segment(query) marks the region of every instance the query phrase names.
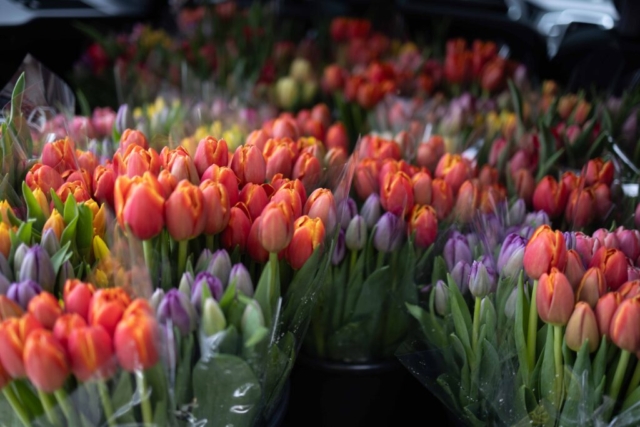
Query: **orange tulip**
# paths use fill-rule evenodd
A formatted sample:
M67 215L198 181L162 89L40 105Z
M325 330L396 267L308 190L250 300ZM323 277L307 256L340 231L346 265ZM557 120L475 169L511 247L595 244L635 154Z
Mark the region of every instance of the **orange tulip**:
M271 202L265 208L261 215L262 219L260 227L258 231L258 238L264 249L270 253L278 253L287 247L291 241L293 234L294 220L292 210L288 204L280 202Z
M64 348L55 338L51 332L43 329L33 331L27 338L24 347L24 365L27 376L31 382L37 389L46 393L51 393L61 388L69 374L69 366Z
M124 317L135 315L140 315L155 316L155 311L153 307L152 307L148 300L141 298L136 298L129 304L123 314L123 318Z
M294 224L294 232L291 242L286 250L286 257L292 267L297 270L303 266L317 247L323 244L325 236L325 229L322 221L318 218L313 219L305 215L298 218Z
M60 315L56 321L53 328L53 336L59 341L63 348L67 349L68 339L70 335L74 330L88 326L87 325L86 320L79 315L74 313Z
M407 174L401 171L392 173L386 175L380 189L381 203L384 209L400 217L412 209L414 204L413 191L411 180Z
M27 174L25 180L30 189L34 190L39 187L45 194L49 194L51 189L57 191L58 189L64 182L59 172L52 168L41 163L36 163Z
M204 233L211 235L220 233L228 224L230 216L231 205L226 187L220 183L208 179L199 184L204 198L205 214L205 222Z
M68 170L61 175L63 179L66 183L75 182L79 182L82 184L89 194L92 194L92 175L89 174L87 170L83 169L76 170Z
M224 139L216 140L213 136L208 136L205 138L201 139L198 144L194 158L195 166L199 175L202 176L206 170L208 168L213 164L223 167L228 165L228 147L226 142Z
M557 182L552 176L545 176L538 184L535 189L533 195L533 206L535 210L543 210L553 219L558 217L564 212L568 197L569 197L569 191L564 181Z
M565 276L556 268L552 268L549 274L545 273L540 276L536 296L536 303L539 316L544 322L554 325L566 325L573 311L574 305L574 294L570 284Z
M71 141L67 138L48 143L44 145L41 158L41 163L44 165L52 168L61 174L69 169L74 170L78 169L78 166L73 147Z
M32 314L27 313L22 318L10 318L4 321L0 325L0 362L12 378L23 378L26 374L23 359L23 352L25 343L30 334L36 330L43 328Z
M62 309L58 300L51 294L47 292L42 292L32 298L28 305L28 310L44 328L51 329L54 327L56 321L62 314Z
M84 283L76 279L66 280L63 290L63 297L66 313L76 313L81 316L84 320L88 320L89 310L91 300L95 292L95 288L92 285Z
M604 274L606 281L606 285L613 290L618 290L623 283L627 281L627 274L628 260L622 251L615 249L609 249L605 247L600 247L596 252L591 260L590 267L598 267Z
M0 322L5 320L9 318L20 317L23 313L22 308L15 302L4 295L0 295Z
M122 319L118 324L114 335L113 342L118 361L122 368L129 372L147 369L152 367L159 361L159 353L157 348L158 338L158 326L155 319L151 316L139 315L131 315Z
M64 220L61 214L55 209L53 209L50 216L45 223L43 227L43 233L49 229L53 229L54 232L59 241L65 228Z
M67 199L71 194L78 203L83 202L91 198L90 193L82 181L65 182L61 187L59 187L56 193L63 203L66 202Z
M114 170L118 176L126 175L131 178L144 175L145 172L149 172L155 176L159 173L161 165L161 160L157 152L152 149L146 149L138 145L132 144L122 151L116 153L113 159Z
M640 298L636 297L622 301L612 317L609 332L609 336L615 345L624 350L634 353L640 351L640 330L638 326L640 323Z
M11 248L11 240L10 233L11 227L2 221L0 224L0 252L7 260L10 254Z
M229 251L233 251L238 246L241 252L245 250L249 233L251 228L251 222L249 218L249 213L245 205L240 203L230 209L230 215L228 223L226 227L221 234L221 242L224 248Z
M123 315L125 310L130 303L130 298L122 288L111 288L107 289L101 289L95 292L90 302L88 314L89 325L102 325L110 335L113 335L117 325Z
M408 234L414 234L416 247L427 248L435 242L438 229L438 224L435 210L431 206L425 205L415 205L409 215L408 228Z
M529 277L535 280L539 279L542 275L550 272L554 268L561 270L565 268L567 261L567 252L563 234L559 231L552 231L548 225L541 225L534 233L526 246L523 261L525 271Z
M247 183L240 193L240 201L246 205L252 220L260 216L263 210L266 206L268 202L268 197L264 188L260 185L251 183Z
M122 134L120 140L120 145L119 150L126 151L129 146L134 145L139 146L144 149L148 149L148 144L147 140L145 136L142 132L135 130L130 129L126 129Z
M113 357L114 353L112 339L102 326L89 326L72 330L68 338L67 349L73 374L79 381L84 382L93 379L106 379L113 375L116 368Z
M256 146L241 146L236 149L231 161L231 168L238 179L241 186L249 182L261 184L265 181L266 171L266 164L264 156Z
M165 214L167 229L172 238L178 241L188 240L197 237L204 231L205 221L204 196L200 188L186 180L182 180L168 199L165 204Z
M434 179L432 182L432 200L431 204L436 212L438 220L443 220L447 218L453 208L454 202L454 197L450 186L442 179Z
M141 177L130 178L123 176L117 178L115 186L115 210L119 224L123 229L130 228L132 233L141 240L147 240L157 235L165 226L165 204L160 185L155 177L148 172Z

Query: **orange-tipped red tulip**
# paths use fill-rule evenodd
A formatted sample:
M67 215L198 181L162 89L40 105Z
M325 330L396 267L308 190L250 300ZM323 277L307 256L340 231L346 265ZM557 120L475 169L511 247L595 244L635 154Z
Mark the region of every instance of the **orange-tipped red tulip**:
M12 378L23 378L26 374L23 358L25 343L30 334L37 330L42 329L42 325L31 314L27 313L22 318L10 318L4 321L0 325L0 362Z
M115 186L115 210L119 224L124 230L128 227L135 236L143 241L149 239L160 233L165 224L165 218L164 199L161 188L156 178L148 172L141 177L130 178L123 176L117 178Z
M205 223L206 219L205 214L204 197L201 189L186 180L182 180L171 195L166 201L164 206L167 229L172 238L178 241L188 240L199 236L204 230Z
M533 195L533 206L535 210L543 210L553 219L558 217L564 212L570 192L563 181L557 182L556 179L551 176L545 176L538 184L535 189Z
M62 309L58 300L51 294L47 292L41 292L41 293L32 298L28 306L28 310L39 322L42 326L48 329L53 329L56 321L62 314Z
M540 276L536 296L536 303L539 316L544 322L559 326L566 325L571 315L574 308L574 294L570 284L565 275L555 268L552 268L549 274L545 273Z
M66 348L68 353L72 372L77 379L82 382L94 379L104 379L109 377L115 372L115 365L113 357L114 353L112 339L102 326L89 326L75 329L69 334Z
M615 345L624 350L634 353L640 351L640 328L637 327L640 323L640 299L638 297L622 301L612 317L609 332L609 336Z
M293 236L294 222L293 213L290 206L282 202L275 203L271 202L265 208L261 216L262 220L258 232L258 238L264 249L270 253L278 253L288 246Z
M91 325L101 325L112 336L127 307L131 302L129 297L125 291L121 288L110 288L108 289L99 289L93 296L90 303L88 315L88 323Z
M318 246L322 245L325 237L325 230L322 221L318 218L312 219L305 215L297 219L294 224L294 231L292 240L287 249L286 255L287 259L293 268L297 270L303 266Z
M199 175L202 176L207 169L213 164L220 166L228 166L228 147L226 141L223 139L217 140L211 136L208 137L201 139L198 144L194 158L195 166Z
M118 324L114 334L113 342L117 359L122 368L129 372L147 369L152 367L159 361L159 354L157 346L158 342L158 326L156 321L152 316L138 315L130 315L123 318Z
M73 331L79 328L87 327L87 321L79 315L74 313L72 314L66 313L68 314L64 314L57 319L53 328L53 334L65 349L67 348L68 338Z
M88 320L89 308L93 296L95 292L95 288L92 285L84 283L76 279L67 280L64 286L63 293L63 297L66 313L76 313L81 316L84 320Z
M26 339L24 350L24 365L26 374L30 381L37 389L46 393L51 393L61 388L69 374L69 366L66 355L65 350L50 331L41 329L32 332Z
M415 244L421 248L427 248L435 242L438 229L438 224L435 210L431 206L425 205L415 205L409 215L408 230L410 234L415 234Z
M541 225L534 233L526 246L523 261L525 271L529 276L535 280L539 279L543 274L551 272L553 267L563 271L567 262L567 251L563 234L559 231L554 231L547 225Z
M221 234L221 242L224 248L232 252L237 246L242 251L244 251L246 247L249 234L251 227L251 223L248 210L244 204L241 203L231 208L229 220L226 227Z
M48 143L44 145L42 153L41 162L44 165L52 168L61 174L67 170L76 170L78 166L73 147L71 141L67 138Z
M607 249L606 247L602 247L596 251L591 261L590 267L598 267L604 274L607 286L614 291L618 289L623 283L627 281L627 272L628 262L626 257L622 251L615 249Z
M413 190L410 177L404 172L399 171L394 173L390 173L385 176L381 185L380 192L380 198L382 206L385 210L394 214L394 215L401 216L413 208L414 202Z
M249 182L260 184L264 183L266 175L266 163L262 152L255 146L241 146L236 149L231 161L231 168L238 179L241 186L243 186Z

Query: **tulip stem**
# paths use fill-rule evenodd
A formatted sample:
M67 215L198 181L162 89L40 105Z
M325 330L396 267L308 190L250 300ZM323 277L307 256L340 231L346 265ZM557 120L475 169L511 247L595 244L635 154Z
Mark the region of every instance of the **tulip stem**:
M183 240L178 242L178 277L181 278L185 270L188 246L188 240Z
M205 236L206 242L206 246L209 250L213 252L215 250L214 243L214 235L207 235Z
M143 250L145 262L149 273L151 282L155 285L155 281L154 260L153 252L154 252L152 239L148 239L143 241Z
M538 324L538 315L536 301L536 294L538 285L538 281L536 279L533 286L531 295L528 325L527 345L529 370L532 372L535 366L536 347Z
M66 393L63 389L59 389L54 392L54 395L64 414L70 425L74 426L78 425L78 423L73 410L69 404L68 397Z
M629 397L630 394L633 393L640 383L640 359L636 362L636 366L631 380L628 387L627 392L625 397Z
M51 400L51 396L39 390L38 393L40 399L43 405L44 410L49 422L57 426L61 426L60 420L58 418L55 412L55 406Z
M5 397L22 423L26 427L30 427L31 424L28 412L24 408L15 393L11 384L7 384L2 390Z
M617 399L626 371L630 357L630 352L625 350L621 350L621 354L618 363L610 389L609 395L614 401Z
M475 299L474 314L473 321L472 344L472 348L473 354L477 356L477 350L480 321L481 307L481 299L477 297Z
M100 397L105 414L106 421L109 427L113 427L116 425L113 416L113 409L112 404L107 387L104 381L101 380L97 382Z
M144 372L139 372L136 374L136 378L140 395L140 401L142 413L143 423L146 425L150 425L153 423L153 419L152 410L147 390L147 384Z
M563 398L562 399L563 392L563 379L564 369L562 353L563 327L561 326L554 325L554 355L556 375L556 407L559 411Z

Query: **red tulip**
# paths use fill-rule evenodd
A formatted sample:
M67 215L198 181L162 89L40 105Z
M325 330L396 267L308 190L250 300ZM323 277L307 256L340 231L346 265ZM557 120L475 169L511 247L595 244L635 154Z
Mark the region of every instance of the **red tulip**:
M576 291L576 300L588 303L591 307L595 307L600 297L606 293L606 280L601 270L597 268L589 268L584 275Z
M265 208L261 215L262 219L258 232L258 238L264 249L270 253L278 253L288 246L293 236L293 223L294 225L293 213L290 207L285 203L280 202L278 203L271 202Z
M224 248L229 251L233 251L237 245L242 253L245 250L249 233L251 228L251 222L249 218L249 213L245 205L240 203L230 209L230 215L228 223L226 227L221 234L221 242Z
M175 178L178 183L183 180L187 180L195 185L199 185L200 182L199 175L193 160L185 148L181 146L171 151L168 147L164 147L161 153L164 168L169 171Z
M34 190L39 187L45 194L49 194L51 189L57 191L59 187L63 185L64 182L59 172L52 168L41 163L36 163L27 174L25 180L30 189Z
M614 315L622 301L622 296L617 292L608 292L600 297L596 305L595 312L600 334L609 336L611 321Z
M95 289L92 285L81 282L76 279L66 280L63 291L63 297L66 313L76 313L81 316L84 320L88 320L89 308Z
M112 167L99 165L94 169L93 179L93 183L94 198L101 203L107 203L113 207L114 205L114 188L116 175Z
M143 177L130 178L121 176L116 180L114 198L115 210L119 224L124 230L128 227L135 236L143 241L149 239L160 233L165 224L165 203L162 193L162 189L156 178L146 171Z
M415 205L409 215L408 228L409 234L415 234L415 245L421 248L427 248L435 242L438 229L438 224L435 210L431 206L425 205Z
M123 318L118 324L114 334L113 342L118 361L124 370L132 372L151 368L159 361L159 354L157 346L158 341L158 326L155 319L151 316L139 315L132 315Z
M321 188L314 191L309 197L304 205L303 213L311 218L320 218L322 221L326 232L330 234L334 231L337 224L337 209L333 195L330 190Z
M51 294L47 292L42 292L31 299L28 305L28 310L42 326L48 329L52 329L54 326L56 321L62 314L62 309L58 300Z
M91 198L90 191L86 187L82 181L75 181L71 182L67 182L60 186L56 192L57 195L63 203L66 202L67 198L72 195L77 203L80 203L88 200Z
M317 247L323 244L325 236L325 229L321 219L317 218L313 219L305 215L298 218L294 224L294 231L292 239L286 251L286 257L292 267L297 270L301 268L313 253Z
M217 140L211 136L201 139L196 150L194 161L199 176L202 176L207 169L213 164L215 164L221 167L226 167L228 164L228 147L226 141L223 139Z
M292 172L292 178L301 180L307 192L309 192L316 188L320 181L321 177L321 166L317 157L307 152L302 152L295 163Z
M604 184L608 187L610 187L613 181L615 172L613 163L609 161L606 162L599 158L589 160L583 168L580 176L584 181L584 186L592 186L600 183Z
M112 336L127 307L131 302L130 298L122 288L110 288L108 289L99 289L93 296L90 303L88 316L90 325L101 325Z
M409 212L414 206L413 190L410 177L406 173L398 171L394 173L390 173L385 176L381 184L380 195L381 203L384 209L398 216L402 216L405 212Z
M342 123L339 122L328 128L325 138L326 139L325 144L328 149L337 148L341 148L348 151L349 146L349 142L347 133L346 129Z
M567 263L564 270L564 273L571 284L573 289L576 291L585 274L585 269L579 254L574 250L569 250L567 253Z
M16 318L22 316L23 312L22 308L12 300L8 298L8 297L4 295L0 295L0 322L10 318Z
M627 279L627 259L622 251L615 249L608 249L602 246L594 255L589 266L592 267L597 267L603 272L606 279L607 286L614 291L618 289Z
M582 228L592 223L595 217L596 202L594 193L591 188L584 188L582 189L576 189L572 191L569 197L565 212L565 219L575 228Z
M379 183L378 179L380 166L378 161L371 158L364 158L356 166L354 176L354 187L358 196L361 200L365 200L370 194L379 192Z
M256 146L239 146L236 150L232 158L231 164L231 168L238 179L241 186L249 182L261 184L265 181L266 171L266 164L262 153Z
M411 179L412 183L413 189L414 200L417 205L430 205L432 200L432 180L429 174L421 171L413 175Z
M52 393L62 387L69 374L69 366L64 348L55 338L51 332L43 329L39 329L32 332L26 339L24 347L24 365L27 376L33 385L39 390L46 393Z
M540 276L536 296L536 303L539 316L544 322L559 326L566 325L573 311L574 305L574 294L570 284L564 275L556 268L552 268L550 274L544 273Z
M481 192L479 186L476 182L476 180L466 180L460 188L454 208L454 214L458 221L465 223L469 223L475 214L480 205L481 199Z
M637 327L640 323L640 298L636 297L622 301L615 312L611 320L609 335L615 345L624 350L634 353L640 351L640 328Z
M0 362L8 374L13 378L23 378L26 374L23 357L25 343L30 334L42 327L32 314L27 313L22 318L10 318L4 321L0 325Z
M203 233L206 219L205 214L204 196L200 188L185 180L181 180L171 196L165 201L164 210L167 229L171 237L178 241L189 240L198 236Z
M199 184L204 198L205 214L205 220L204 233L210 235L218 234L226 227L229 221L231 207L226 186L208 179Z
M533 205L535 210L543 210L553 219L558 217L564 212L569 194L566 186L563 181L557 182L552 176L545 176L537 185L533 194Z
M87 327L86 321L79 315L74 313L72 314L64 314L59 317L56 321L53 328L53 335L60 343L65 349L67 348L68 338L73 331L79 328Z
M131 144L123 151L115 155L113 160L114 170L117 175L126 175L131 178L137 176L142 176L145 172L149 172L155 176L159 173L161 165L161 160L157 152L152 149L145 149L139 145Z
M294 120L286 118L280 117L274 121L272 131L272 136L277 139L284 138L289 138L293 140L297 140L299 136L299 131L296 124Z
M417 155L417 165L421 167L425 167L431 171L435 171L439 161L445 153L445 147L443 138L440 136L433 136L426 142L424 142L418 146Z
M112 341L111 337L102 326L90 326L86 327L82 327L72 330L68 337L67 349L73 374L79 381L83 382L94 379L105 379L110 377L114 373L116 368L113 357L114 353Z
M93 175L94 171L98 164L98 160L94 154L90 151L86 151L76 150L76 155L79 168L84 169L90 174L88 175Z
M271 139L267 141L263 153L266 164L266 180L272 180L273 176L279 173L286 177L290 177L291 173L294 154L291 149L289 143L292 142L288 137L283 139ZM257 183L261 184L262 182Z
M230 206L234 206L239 200L239 181L234 172L229 167L220 167L214 164L206 170L202 177L202 181L209 179L214 182L220 183L225 186L229 197Z
M130 129L126 129L122 134L120 140L120 145L119 149L125 152L130 145L134 145L139 146L145 150L149 148L147 140L145 136L142 132L135 130Z
M70 139L66 138L45 144L42 151L41 163L52 168L61 174L69 169L74 170L78 169L78 165L76 160L73 146Z
M240 193L240 201L246 205L252 219L254 219L261 215L262 212L268 203L268 197L264 188L260 185L251 183L247 183Z
M451 188L443 179L434 179L432 182L432 200L431 204L434 208L436 212L438 220L443 220L447 218L453 208L454 198Z
M567 261L567 252L563 234L559 231L552 231L548 225L543 225L537 228L526 246L523 261L524 268L527 275L535 280L539 279L544 274L548 274L554 268L561 270L565 268Z

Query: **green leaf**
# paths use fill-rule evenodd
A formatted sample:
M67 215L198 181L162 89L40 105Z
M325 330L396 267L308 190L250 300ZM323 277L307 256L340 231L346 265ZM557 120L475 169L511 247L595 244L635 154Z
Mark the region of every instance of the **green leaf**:
M544 176L548 174L549 170L557 163L560 158L564 153L565 149L559 149L552 155L548 159L544 164L539 167L536 179L537 182L541 180Z
M93 213L89 207L84 204L77 205L78 219L76 230L76 243L78 251L83 257L88 258L92 246L93 238Z
M608 344L606 335L601 338L600 345L592 362L591 387L596 390L599 385L605 380L607 352ZM601 391L599 395L597 392L592 396L594 408L599 403L602 396Z
M131 381L131 376L127 371L121 371L111 398L114 412L118 414L117 421L122 424L135 423L136 421L131 404L131 398L133 394L133 389Z
M519 366L519 370L523 384L529 384L529 372L527 354L527 345L525 339L525 331L527 330L525 320L527 317L525 311L525 299L523 287L522 272L518 283L515 316L514 334Z
M554 332L553 327L548 327L546 339L542 355L542 364L540 376L540 398L548 400L550 402L556 402L556 397L555 380L556 376L554 354L554 343L553 338Z
M191 375L191 367L193 362L194 342L194 334L191 333L181 339L180 348L180 357L177 365L175 383L175 395L176 405L180 407L191 402L192 398Z
M76 233L76 229L78 221L78 215L72 221L68 223L68 224L63 231L60 242L61 246L65 245L69 242L75 242Z
M72 257L73 253L69 249L72 242L67 242L64 246L57 251L51 258L51 260L56 276L59 271L61 266L68 260Z
M78 214L77 204L73 195L69 195L66 200L64 206L63 217L66 224L70 223Z
M319 246L304 264L301 269L296 272L293 279L287 289L285 295L284 301L295 301L297 304L285 304L283 315L284 323L290 323L295 316L295 314L301 307L297 302L304 301L306 296L311 292L315 291L315 286L311 286L318 272L318 268L323 254L322 250ZM263 275L267 273L269 262L263 270ZM271 317L269 317L268 322L271 322ZM265 320L267 316L265 312Z
M252 426L259 411L262 393L259 382L249 366L245 361L235 356L223 354L217 354L207 360L201 359L193 369L193 385L194 397L199 404L195 407L193 413L198 420L207 420L207 424L215 426L225 426L232 425L236 427Z
M446 336L442 326L435 320L436 319L419 306L407 303L406 306L410 314L418 321L427 340L438 348L442 348L447 345Z
M471 338L470 334L472 329L471 315L462 295L450 275L447 275L448 279L449 297L450 307L456 333L467 351L470 352L470 348Z
M59 197L53 189L50 189L50 193L53 203L54 203L54 207L60 215L64 214L65 205L64 205Z
M24 180L22 186L23 197L24 197L27 207L27 217L35 219L35 223L34 224L37 230L41 231L46 221L45 215L42 210L33 193L28 186Z
M584 395L588 391L589 385L588 380L583 383L583 379L587 380L590 369L589 348L588 342L584 342L578 354L572 370L564 370L568 375L569 385L564 405L561 416L563 425L574 426L581 424L579 416L580 411L585 410L589 413L592 413L594 408L585 407L581 408L587 401Z
M254 298L259 304L264 314L266 326L270 327L273 324L274 320L275 301L280 297L280 288L279 265L276 258L272 257L266 264L262 271L254 296ZM272 272L275 265L275 276Z

